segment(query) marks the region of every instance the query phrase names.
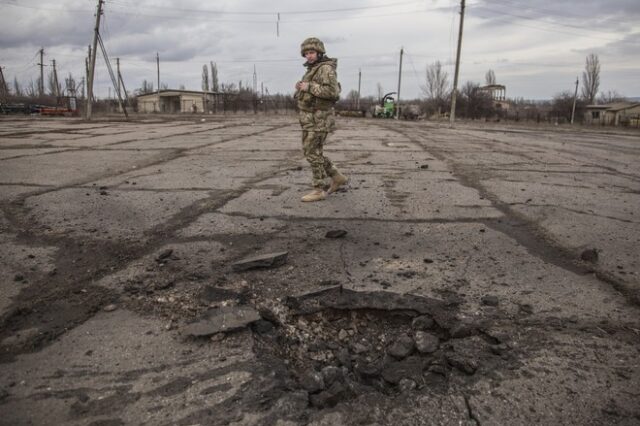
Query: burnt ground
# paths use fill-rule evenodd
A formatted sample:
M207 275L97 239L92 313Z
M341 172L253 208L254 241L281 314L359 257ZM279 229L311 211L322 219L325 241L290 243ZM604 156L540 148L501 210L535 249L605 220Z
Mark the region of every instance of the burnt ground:
M341 119L325 151L350 178L350 184L321 203L303 204L298 199L308 191L309 169L300 153L299 129L293 116L217 116L177 121L150 117L131 122L54 119L1 119L0 128L0 424L117 425L121 424L320 425L359 424L398 425L437 424L640 424L640 267L638 253L640 238L640 133L607 129L507 126L482 123L458 124L455 129L436 123ZM281 263L262 269L237 270L233 263L250 256L287 251Z

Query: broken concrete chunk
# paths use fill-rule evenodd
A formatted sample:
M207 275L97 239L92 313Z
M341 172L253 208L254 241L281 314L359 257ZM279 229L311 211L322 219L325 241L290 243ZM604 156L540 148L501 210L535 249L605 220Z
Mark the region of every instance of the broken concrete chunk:
M598 251L595 249L585 249L581 254L581 259L586 262L594 263L598 261Z
M481 301L483 305L490 306L498 306L499 302L499 300L497 296L491 295L486 295L481 298Z
M347 231L343 230L330 230L332 231L328 231L325 235L325 238L335 239L340 238L342 238L347 235Z
M165 249L156 257L156 261L162 261L170 257L173 253L173 249Z
M118 308L117 305L113 304L109 304L103 307L103 311L108 312L112 312L116 310Z
M381 374L384 379L388 382L396 385L400 383L402 379L407 379L414 380L421 377L425 364L424 360L419 357L411 357L402 361L392 362L385 366Z
M439 344L439 338L432 334L422 331L417 331L415 337L416 346L417 350L421 353L431 353L435 352L438 348Z
M411 337L405 334L398 337L388 348L388 353L394 357L399 359L403 359L412 353L415 347L415 343Z
M412 324L412 329L422 331L430 329L434 326L434 322L429 316L423 315L417 317L413 319Z
M285 252L269 253L243 259L232 264L233 271L238 272L252 269L277 267L285 263L289 252Z
M207 337L219 333L225 333L234 331L245 328L252 323L260 319L260 315L255 309L245 306L228 306L209 310L204 315L202 319L197 322L188 325L183 329L183 333L188 336L195 337Z
M309 372L305 373L299 378L299 382L303 389L310 393L315 393L320 391L324 389L325 387L324 379L322 374L318 372L314 371Z

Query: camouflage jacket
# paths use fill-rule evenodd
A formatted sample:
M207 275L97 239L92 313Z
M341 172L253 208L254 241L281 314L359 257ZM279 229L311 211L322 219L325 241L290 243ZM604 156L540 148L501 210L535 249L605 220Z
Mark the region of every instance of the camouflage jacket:
M313 64L305 64L307 70L301 81L309 82L308 90L304 91L297 91L295 95L298 104L298 108L302 111L329 110L340 97L340 85L337 80L337 75L336 71L337 65L337 59L324 58Z

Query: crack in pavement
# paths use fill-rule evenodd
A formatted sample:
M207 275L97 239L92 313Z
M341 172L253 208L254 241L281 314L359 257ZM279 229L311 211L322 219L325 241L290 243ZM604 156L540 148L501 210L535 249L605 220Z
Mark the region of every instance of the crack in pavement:
M487 226L512 238L534 256L545 262L579 275L594 273L597 278L622 294L627 300L636 305L640 305L640 291L628 285L609 272L604 270L600 267L591 265L587 267L584 263L577 260L574 253L569 249L557 243L540 224L513 210L510 205L501 200L497 195L490 192L481 184L476 173L466 170L464 165L459 165L447 157L446 150L430 146L421 145L425 151L430 153L439 160L448 163L452 169L454 175L463 186L476 190L484 198L491 201L493 207L504 215L505 221L488 222ZM399 129L387 124L378 124L383 128L394 131L419 143L429 141L429 135L420 134L421 139L404 129Z

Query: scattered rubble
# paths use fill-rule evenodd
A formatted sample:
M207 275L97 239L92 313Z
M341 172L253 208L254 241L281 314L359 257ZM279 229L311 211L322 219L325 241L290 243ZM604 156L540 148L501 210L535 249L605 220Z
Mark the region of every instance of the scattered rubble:
M294 297L290 296L284 302L287 312L280 312L278 323L265 321L274 327L266 333L258 333L255 348L257 356L283 360L300 388L309 393L309 404L319 408L330 407L341 401L374 391L390 394L409 392L445 382L454 371L458 371L461 377L474 374L486 363L503 361L509 357L509 347L481 331L478 324L460 321L443 301L407 294L403 295L385 291L359 292L339 287L334 287Z

